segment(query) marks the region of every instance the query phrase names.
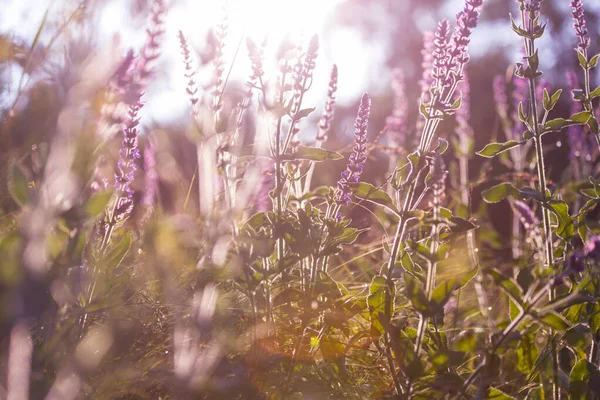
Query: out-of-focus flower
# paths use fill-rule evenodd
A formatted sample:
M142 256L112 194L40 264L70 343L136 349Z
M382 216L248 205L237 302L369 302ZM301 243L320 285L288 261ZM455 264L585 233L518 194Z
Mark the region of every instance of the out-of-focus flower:
M506 91L505 80L502 75L495 75L493 82L493 92L496 109L500 118L504 120L508 120L508 99Z
M423 97L426 102L430 100L429 96L429 92L433 83L432 69L433 67L433 56L435 47L434 46L435 35L431 32L425 32L423 38L423 48L421 52L423 58L422 61L422 77L418 84L421 86L421 92Z
M584 260L584 256L581 252L577 251L575 251L567 258L566 263L566 268L572 271L577 272L583 272L583 271L585 267Z
M144 150L143 159L144 157L145 186L142 200L142 204L149 207L153 206L156 200L156 196L158 185L158 175L156 167L156 146L152 140L148 140Z
M181 52L183 56L185 71L184 75L187 80L187 84L186 91L189 97L189 98L193 108L198 101L197 92L198 90L195 79L195 71L192 65L192 58L188 39L186 37L180 29L178 36L178 40L179 38Z
M392 72L392 86L394 98L392 114L387 117L386 122L387 131L390 135L393 142L396 146L404 144L406 137L407 102L405 87L404 76L401 70L395 68Z
M584 249L584 255L588 258L596 261L600 261L600 235L593 235L587 239Z
M116 200L117 202L113 216L113 220L119 222L127 218L133 209L133 196L134 192L131 186L135 178L135 173L137 170L136 160L141 157L138 145L138 131L137 127L139 123L138 113L142 106L142 104L139 100L138 103L130 107L129 116L124 132L115 178Z
M351 200L351 186L358 183L364 167L367 157L367 132L371 103L370 97L366 93L362 96L355 123L355 144L352 153L349 158L349 162L345 171L342 172L341 177L337 184L338 189L334 198L335 202L339 205L347 206Z
M524 227L528 230L533 229L539 225L539 221L536 217L531 208L524 202L519 200L515 200L517 201L511 202L513 209L519 218Z
M327 98L324 108L322 116L319 122L319 132L317 138L317 142L322 143L326 141L328 132L331 126L334 114L334 108L336 100L335 95L337 90L338 78L338 70L337 65L334 64L332 68L328 87Z
M461 91L461 107L457 110L456 115L457 129L457 133L462 136L471 137L473 136L473 130L469 124L470 114L470 86L468 77L465 72L463 80L460 87Z
M579 41L577 49L581 51L585 51L589 48L590 44L590 40L588 36L588 32L584 16L584 11L583 7L582 0L572 0L570 4L572 9L573 24L575 31L577 38L578 36Z

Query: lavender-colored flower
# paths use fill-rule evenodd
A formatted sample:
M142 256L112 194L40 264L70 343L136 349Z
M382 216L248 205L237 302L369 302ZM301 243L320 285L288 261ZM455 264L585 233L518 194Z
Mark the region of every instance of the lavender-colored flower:
M394 144L398 146L404 144L406 137L407 104L407 100L405 90L405 85L404 76L401 70L395 68L392 72L392 87L394 95L393 109L391 115L387 117L386 122L387 132L389 133Z
M441 86L448 86L447 77L447 69L449 25L447 20L441 20L438 24L436 29L433 43L432 66L431 76L432 78L432 88L437 88Z
M352 153L349 158L349 162L345 171L342 172L341 177L337 184L338 189L334 199L337 204L347 206L351 200L351 186L358 183L363 170L363 167L367 159L367 133L368 123L370 112L371 100L366 92L362 97L355 122L355 145Z
M476 27L479 16L479 10L483 4L483 0L466 0L464 9L457 14L457 21L455 30L450 41L450 45L448 51L448 73L452 71L459 74L462 69L469 59L467 51L467 47L470 41L471 30ZM446 81L450 80L450 76L446 76ZM458 75L457 79L462 78Z
M149 207L153 206L156 200L156 195L158 187L158 179L159 179L157 171L156 154L156 146L152 140L148 140L144 149L143 158L144 162L145 182L144 193L142 199L142 204Z
M457 130L459 135L469 137L473 137L473 131L469 123L470 115L470 86L468 77L465 72L463 80L460 85L461 93L461 107L457 110L456 114Z
M195 71L192 65L192 58L188 39L185 36L181 30L178 33L178 37L180 44L181 53L183 56L185 71L184 75L187 80L187 84L186 91L189 97L189 98L193 108L198 101L197 94L198 90L195 79Z
M575 251L567 258L566 263L566 269L575 272L583 272L584 268L585 268L584 259L584 255L579 251Z
M600 235L592 235L587 239L584 249L584 255L588 258L596 261L600 261Z
M324 108L322 116L319 122L319 132L317 136L317 142L322 143L326 141L328 132L331 126L334 114L334 108L336 100L335 95L337 90L338 80L338 70L337 65L334 64L332 68L328 87L327 98Z
M505 78L501 75L495 75L493 82L493 92L496 109L498 114L502 120L508 120L508 99L506 91Z
M422 61L422 77L419 83L423 97L425 102L429 101L429 94L433 81L432 71L433 67L433 55L435 47L434 43L435 37L432 32L425 32L423 38L423 48L421 52L423 58Z
M539 226L539 221L536 217L531 208L525 202L518 200L511 202L514 211L523 225L527 230L533 229Z
M581 51L585 51L589 48L590 44L590 40L588 36L588 32L584 16L584 11L583 7L582 0L572 0L570 4L572 11L572 16L574 21L573 25L577 36L579 40L578 44L577 49Z
M112 217L114 221L122 221L128 217L133 208L133 196L134 192L131 185L135 178L135 173L137 170L136 160L141 157L138 145L138 131L137 127L139 123L138 113L143 103L139 102L129 108L129 117L124 130L124 135L116 172L115 175L116 204L115 211Z

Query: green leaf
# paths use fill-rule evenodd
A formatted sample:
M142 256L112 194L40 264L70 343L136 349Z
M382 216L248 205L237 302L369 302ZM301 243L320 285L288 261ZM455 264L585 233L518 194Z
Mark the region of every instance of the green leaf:
M496 388L492 387L490 387L486 399L491 400L515 400L515 398L507 394Z
M273 298L273 306L276 307L293 302L299 302L302 298L302 292L298 289L292 287L288 287L278 294Z
M316 108L314 107L310 108L306 108L299 111L294 115L294 119L297 120L299 120L306 117L313 112Z
M31 200L29 185L29 181L26 176L18 165L16 161L11 162L9 167L8 186L8 190L12 198L19 206L23 207L28 204Z
M457 278L450 278L441 283L435 288L431 294L431 303L429 310L429 314L430 316L434 315L440 311L451 297L453 291L458 288Z
M532 316L538 320L545 325L555 330L559 331L563 331L570 328L570 324L560 315L556 313L551 312L541 317L532 312Z
M371 184L363 182L359 182L358 184L350 186L354 195L359 198L376 204L381 205L387 208L393 212L398 216L398 212L396 209L390 196L386 192L382 190L377 188Z
M561 118L556 118L546 122L543 129L544 133L553 132L558 132L562 130L564 128L569 126L578 125L579 123L578 122L567 119Z
M422 314L427 315L428 311L428 300L425 294L423 289L416 279L409 274L404 274L405 278L406 294L411 303L415 309L417 311Z
M545 106L544 107L546 110L551 111L556 107L556 103L558 103L558 99L560 99L560 96L562 92L562 89L558 89L550 98L548 104ZM546 90L545 87L544 90Z
M85 205L85 210L87 214L90 218L95 219L99 217L105 210L112 196L112 191L105 191L98 193L94 194L87 202Z
M492 143L488 144L480 151L475 154L488 158L496 157L495 156L503 152L513 148L521 144L522 143L514 140L511 140L504 143Z
M319 162L329 160L339 160L344 158L344 156L337 152L327 150L320 148L301 146L300 145L294 153L287 153L282 156L282 160L286 161L293 160L309 160Z
M576 51L579 62L582 68L587 69L588 69L588 63L587 59L585 55L581 50L577 49Z
M386 304L389 300L393 305L393 299L389 298L388 294L386 278L380 275L378 275L373 278L369 287L369 294L367 297L367 302L371 325L371 334L376 337L378 337L384 333L385 333L385 329L380 319L382 317L386 318L389 322L390 316L386 315Z
M567 241L574 235L575 231L575 226L569 214L569 210L568 206L565 201L559 200L551 200L547 202L547 204L549 209L556 215L558 222L558 226L556 230L556 234L563 239Z
M132 243L132 233L128 231L123 237L120 242L115 245L108 253L106 257L107 265L108 268L117 268L121 264L128 252L131 247Z
M517 354L518 362L517 366L520 371L525 374L531 373L535 367L538 356L538 351L535 344L535 335L531 334L526 334L521 336L521 340L518 348L517 349Z
M485 272L491 276L497 285L513 300L518 304L521 305L524 294L523 290L513 278L506 277L499 272L493 269L485 270Z
M510 183L506 182L494 186L482 192L482 196L484 200L488 203L496 203L501 201L507 197L513 195L518 194L518 190Z
M583 111L575 114L571 115L570 120L571 120L580 124L587 124L588 120L593 117L590 111Z
M600 59L600 54L597 54L590 59L589 63L589 67L592 68L596 67L598 63L599 57Z
M593 370L593 366L588 366L589 362L585 359L581 359L575 364L571 370L569 378L569 394L571 399L578 400L585 400L587 396L588 390L588 382L590 373L590 369Z
M596 88L590 93L590 98L593 99L600 97L600 86Z

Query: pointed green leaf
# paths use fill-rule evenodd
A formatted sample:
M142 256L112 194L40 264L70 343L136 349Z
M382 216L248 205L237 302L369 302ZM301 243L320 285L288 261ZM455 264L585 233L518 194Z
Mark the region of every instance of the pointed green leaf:
M358 184L352 186L351 189L354 195L359 198L385 207L397 214L399 214L395 207L391 198L386 192L382 190L377 188L371 184L363 182L359 182Z
M522 143L514 140L511 140L504 143L492 143L488 144L480 151L475 154L488 158L491 158L501 153L517 146Z
M482 196L484 200L488 203L496 203L501 201L507 197L512 195L519 194L518 190L510 183L506 182L494 186L482 192Z

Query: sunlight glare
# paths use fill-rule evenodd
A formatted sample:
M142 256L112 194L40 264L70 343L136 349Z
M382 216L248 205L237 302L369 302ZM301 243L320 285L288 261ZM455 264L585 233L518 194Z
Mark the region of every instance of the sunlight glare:
M311 35L320 32L330 11L343 0L255 0L251 1L245 0L238 0L237 3L245 8L246 25L250 36L260 37L266 35L273 37L280 37L287 34L298 35Z

